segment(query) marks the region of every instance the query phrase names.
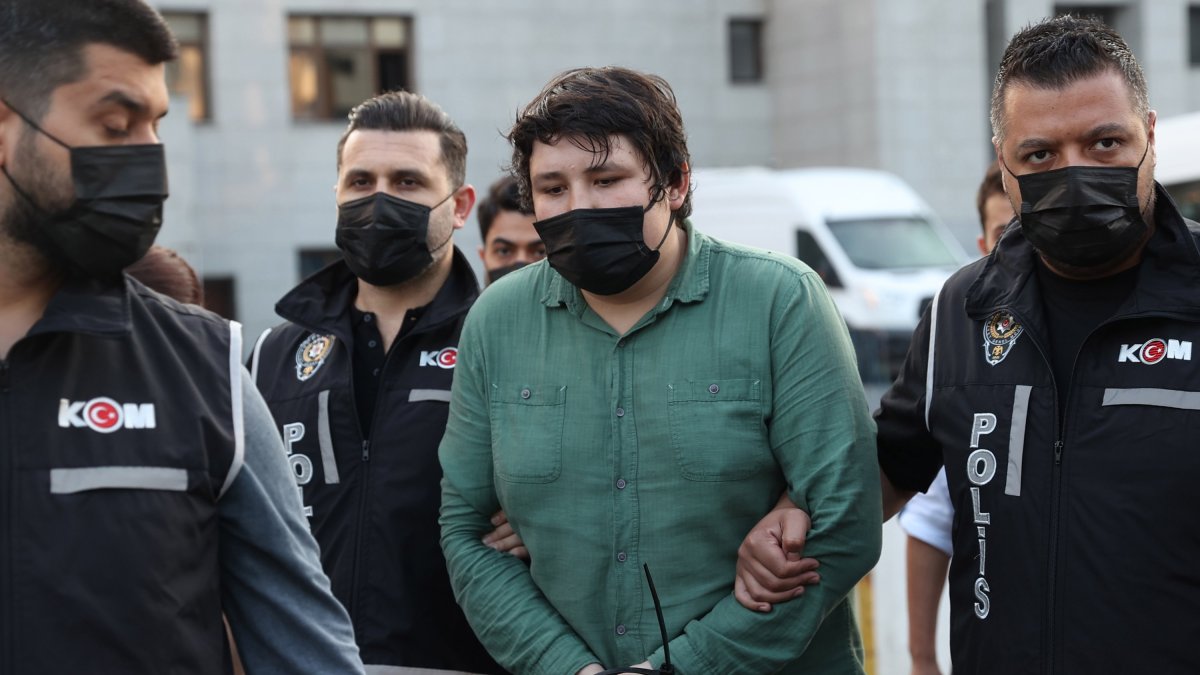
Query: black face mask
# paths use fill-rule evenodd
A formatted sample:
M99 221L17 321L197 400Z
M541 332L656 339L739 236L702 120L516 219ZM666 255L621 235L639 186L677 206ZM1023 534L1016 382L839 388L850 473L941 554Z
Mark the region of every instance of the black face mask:
M39 127L35 122L5 102L29 126L69 151L74 191L71 205L56 211L48 211L36 202L32 196L20 187L5 166L0 168L16 192L39 214L44 223L28 232L33 242L50 261L71 275L110 281L120 278L123 269L141 258L153 243L162 223L162 206L168 194L164 148L158 144L71 147Z
M431 207L394 197L383 192L340 204L338 208L339 214L335 241L349 267L357 277L374 286L391 286L410 280L434 265L433 253L450 242L453 232L439 245L431 249L428 245L429 218L432 210L450 199L453 193Z
M576 287L598 295L612 295L625 291L646 275L659 259L659 249L664 243L674 221L672 215L661 242L652 250L645 245L643 230L644 215L652 206L644 209L638 206L574 210L533 223L546 247L546 253L550 266Z
M1051 261L1076 269L1094 268L1120 261L1133 253L1145 237L1148 227L1143 218L1137 192L1138 172L1148 150L1148 145L1137 167L1071 166L1051 171L1015 176L1023 198L1019 216L1023 234L1039 252Z
M493 283L502 277L526 266L530 263L527 262L517 262L510 265L486 271L488 283Z

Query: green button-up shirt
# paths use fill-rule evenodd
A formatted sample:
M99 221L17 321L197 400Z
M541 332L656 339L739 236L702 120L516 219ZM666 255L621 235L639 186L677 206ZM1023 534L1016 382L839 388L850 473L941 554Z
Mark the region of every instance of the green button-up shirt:
M507 276L485 292L471 311L461 336L449 421L439 452L444 471L442 517L443 545L456 594L476 632L497 660L515 673L570 675L592 661L609 668L662 659L660 632L641 566L648 563L662 601L672 660L685 675L748 673L862 673L861 643L847 595L879 556L881 506L873 427L844 324L817 275L796 259L714 240L688 228L687 252L663 299L625 335L619 335L589 308L579 291L543 262ZM732 595L737 549L744 536L785 490L813 519L805 554L821 560L821 582L798 599L761 614L741 608ZM502 507L531 554L530 566L481 544L491 514Z

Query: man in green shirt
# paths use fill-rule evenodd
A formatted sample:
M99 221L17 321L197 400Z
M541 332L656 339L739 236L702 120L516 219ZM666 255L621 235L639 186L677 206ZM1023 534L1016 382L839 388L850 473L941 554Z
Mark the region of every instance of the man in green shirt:
M620 68L571 70L552 81L522 112L509 136L522 193L530 199L549 260L517 271L494 284L472 309L461 338L448 427L439 451L443 467L442 541L456 596L486 647L506 668L520 674L587 675L625 666L658 667L664 658L658 623L640 566L649 564L662 600L672 662L684 675L750 673L861 673L861 644L847 594L879 557L881 508L873 428L845 327L817 274L792 258L713 240L690 228L689 160L682 120L670 87L663 79ZM740 607L732 594L738 545L783 492L812 515L806 553L821 561L821 583L807 589L805 600L759 614ZM529 550L530 566L480 541L501 506Z

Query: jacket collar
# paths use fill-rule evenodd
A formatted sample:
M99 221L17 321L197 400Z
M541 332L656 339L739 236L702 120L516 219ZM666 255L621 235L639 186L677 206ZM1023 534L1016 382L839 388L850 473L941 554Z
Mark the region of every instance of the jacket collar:
M132 331L131 302L134 281L126 275L121 283L105 284L92 280L68 281L53 296L42 316L30 329L29 335L59 332L87 334L101 336L123 336Z
M1135 290L1115 315L1123 317L1151 314L1169 314L1200 318L1200 224L1185 220L1166 190L1156 183L1155 232L1147 243L1139 266ZM1008 228L968 289L965 304L968 315L975 319L981 319L1000 309L1012 310L1027 320L1041 316L1041 301L1035 278L1036 251L1024 236L1015 220Z
M343 260L338 260L308 277L281 298L275 307L277 314L287 320L314 331L333 333L344 340L349 340L349 313L357 293L357 279ZM452 267L448 277L429 306L428 310L414 330L419 332L439 326L466 313L479 294L478 282L466 258L456 245L452 253Z

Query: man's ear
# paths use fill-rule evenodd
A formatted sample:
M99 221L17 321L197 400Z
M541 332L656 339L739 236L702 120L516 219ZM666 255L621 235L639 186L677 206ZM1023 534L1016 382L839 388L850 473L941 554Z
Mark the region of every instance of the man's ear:
M7 151L11 144L15 142L16 134L20 132L14 127L19 126L22 121L18 115L0 99L0 167L6 164ZM10 144L10 136L13 140Z
M461 229L465 224L468 216L476 201L476 195L474 187L469 184L465 184L455 192L453 197L454 205L454 229Z
M673 212L679 209L683 204L688 195L690 184L690 165L686 162L680 165L677 177L672 183L667 186L667 197L670 210Z
M1150 110L1148 114L1148 143L1151 148L1155 148L1155 141L1156 137L1155 133L1156 129L1157 113L1155 110Z

